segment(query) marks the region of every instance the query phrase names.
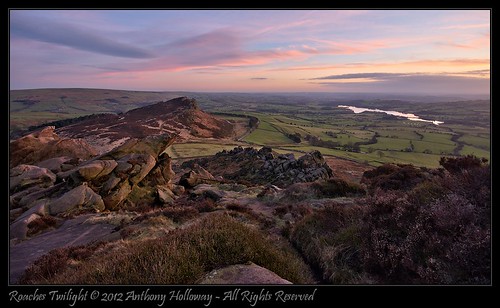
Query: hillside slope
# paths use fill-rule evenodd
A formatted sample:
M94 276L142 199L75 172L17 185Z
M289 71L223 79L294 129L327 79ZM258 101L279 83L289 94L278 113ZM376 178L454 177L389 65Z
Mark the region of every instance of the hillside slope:
M143 138L147 136L155 136L167 133L175 135L178 140L190 140L198 138L215 138L220 139L233 137L234 132L233 125L227 121L215 117L200 110L197 105L196 101L185 97L181 97L167 101L163 101L147 106L134 109L122 114L101 114L89 117L76 123L57 129L57 133L64 137L84 139L102 153L122 144L130 138Z

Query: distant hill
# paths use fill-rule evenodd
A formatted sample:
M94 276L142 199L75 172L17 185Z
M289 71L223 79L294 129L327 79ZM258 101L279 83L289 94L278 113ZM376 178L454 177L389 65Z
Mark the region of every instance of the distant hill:
M104 151L121 144L130 138L143 138L148 136L161 135L166 133L176 135L178 139L189 140L199 138L213 138L220 139L233 137L234 132L233 125L227 121L215 117L200 110L195 100L184 97L179 97L168 101L164 101L131 110L125 113L113 114L100 114L87 117L75 123L61 127L56 130L59 135L70 138L79 138L83 139L95 147Z
M129 91L123 90L69 88L61 89L55 88L48 89L11 90L9 102L10 112L10 132L53 121L72 118L99 113L117 113L124 112L160 101L168 100L183 95L179 93L166 92Z
M199 105L207 112L239 112L246 111L281 112L290 105L304 106L314 103L320 106L329 106L336 104L362 103L366 101L374 101L378 105L387 103L393 107L395 100L405 102L397 105L407 105L412 102L420 103L425 102L451 102L484 99L489 100L489 96L478 96L470 97L411 95L404 95L373 93L344 93L330 92L308 93L210 93L147 91L137 91L102 89L72 88L51 88L42 89L11 90L9 99L10 117L10 133L12 134L28 128L50 122L101 113L118 113L152 104L159 101L164 101L182 96L187 96L198 100ZM414 106L408 106L409 110L414 111ZM16 139L20 134L14 134Z

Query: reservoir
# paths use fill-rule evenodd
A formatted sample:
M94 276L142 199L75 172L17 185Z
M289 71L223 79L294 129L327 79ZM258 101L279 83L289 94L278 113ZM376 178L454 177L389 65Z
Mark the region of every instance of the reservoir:
M435 125L443 124L445 122L434 120L428 120L419 118L417 115L409 113L405 113L394 111L389 111L378 109L361 108L353 106L339 105L337 106L340 108L346 108L351 110L355 113L370 112L375 112L384 113L395 116L407 118L408 120L415 121L427 122L432 123Z

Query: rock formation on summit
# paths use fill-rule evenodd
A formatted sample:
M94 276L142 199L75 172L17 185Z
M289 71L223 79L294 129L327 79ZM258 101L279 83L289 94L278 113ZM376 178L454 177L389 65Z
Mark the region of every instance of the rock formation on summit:
M10 142L9 148L10 160L10 168L14 167L20 164L32 164L41 162L50 159L63 156L68 158L68 160L73 159L87 160L97 154L96 150L83 140L79 139L61 137L55 133L55 126L49 126Z
M219 152L213 157L197 159L185 162L182 166L186 168L193 168L197 164L202 167L215 176L222 176L225 180L244 182L244 181L260 185L272 184L277 186L284 187L294 183L307 182L312 182L321 179L327 179L333 176L333 172L324 159L319 151L314 151L306 154L297 159L291 154L278 154L274 152L268 147L264 147L260 149L236 147L232 150Z
M102 154L122 144L130 138L143 138L147 136L160 135L167 133L173 135L182 140L197 138L229 138L233 136L234 132L233 124L206 113L199 109L195 100L181 97L172 100L159 102L151 105L134 109L122 114L101 114L90 117L76 123L57 129L57 133L63 136L74 138L82 138L95 147Z
M232 137L233 127L231 123L216 118L200 110L194 100L182 97L165 102L161 102L129 111L123 114L103 114L87 117L83 120L57 129L53 126L49 126L10 142L10 217L13 228L11 238L24 239L33 220L52 215L57 216L78 215L82 213L119 210L124 207L134 207L139 204L160 205L171 204L179 195L184 193L184 187L172 183L173 176L172 159L164 152L177 139L198 137L207 138L219 138Z

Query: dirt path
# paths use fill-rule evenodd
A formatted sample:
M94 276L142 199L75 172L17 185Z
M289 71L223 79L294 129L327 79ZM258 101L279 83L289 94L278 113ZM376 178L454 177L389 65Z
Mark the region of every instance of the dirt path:
M9 253L10 261L10 276L9 280L10 284L16 284L27 267L34 261L51 250L63 247L76 246L98 241L104 239L113 233L115 226L107 223L91 224L85 222L94 215L83 215L65 222L61 227L15 245L11 245Z

